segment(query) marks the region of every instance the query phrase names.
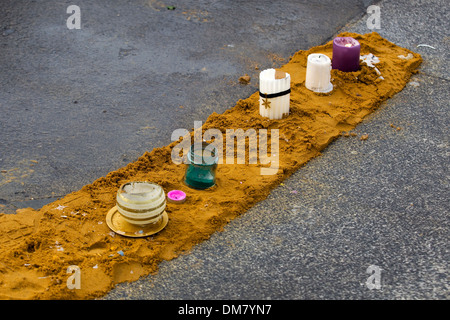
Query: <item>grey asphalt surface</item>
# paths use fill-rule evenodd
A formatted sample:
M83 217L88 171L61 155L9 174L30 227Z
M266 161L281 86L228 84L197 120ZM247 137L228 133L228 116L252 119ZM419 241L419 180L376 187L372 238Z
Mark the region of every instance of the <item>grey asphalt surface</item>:
M1 71L0 168L7 171L1 178L21 177L0 185L0 204L9 209L32 205L37 206L78 188L135 159L145 151L170 142L170 133L177 128L193 128L193 120L203 120L214 111L220 113L257 90L257 80L243 87L236 80L245 73L257 79L258 70L284 64L293 52L323 43L344 30L367 34L365 11L370 2L359 1L301 3L297 1L242 1L238 2L190 1L164 3L157 1L130 1L112 5L108 1L79 2L82 12L82 30L66 30L65 25L67 2L57 4L6 1L1 12ZM370 135L364 142L355 137L341 138L274 190L270 196L187 254L162 264L158 273L132 283L120 284L104 298L111 299L449 299L448 251L449 235L449 139L448 4L444 1L411 1L377 2L381 10L381 29L375 30L392 42L422 54L424 63L405 89L385 103L354 131ZM369 289L366 284L369 265L381 268L381 289ZM167 10L165 5L175 5L175 10ZM401 128L398 132L390 123Z
M11 214L15 209L30 206L36 208L76 190L98 178L135 160L146 151L169 144L174 129L194 127L194 121L203 121L213 112L221 113L257 90L259 72L255 67L262 69L284 64L293 52L326 42L336 30L364 12L367 1L345 1L339 4L329 0L312 3L304 1L184 1L133 0L112 2L107 0L89 1L26 1L4 0L0 14L0 108L2 115L0 119L0 205ZM66 25L68 5L78 4L81 14L81 30L69 30ZM237 79L246 73L253 78L249 85L241 85ZM175 6L175 10L167 10L168 5Z

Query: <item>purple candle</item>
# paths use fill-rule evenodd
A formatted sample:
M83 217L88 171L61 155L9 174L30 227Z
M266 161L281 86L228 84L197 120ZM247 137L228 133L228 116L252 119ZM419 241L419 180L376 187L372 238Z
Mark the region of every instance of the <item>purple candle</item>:
M344 72L353 72L359 70L360 54L360 45L358 41L351 37L336 37L333 41L332 69L337 69Z

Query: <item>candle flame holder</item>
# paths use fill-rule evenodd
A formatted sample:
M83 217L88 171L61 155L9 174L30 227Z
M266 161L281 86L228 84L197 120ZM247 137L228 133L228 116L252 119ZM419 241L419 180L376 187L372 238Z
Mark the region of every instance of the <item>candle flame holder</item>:
M116 205L107 213L106 220L107 224L110 229L118 234L129 237L145 237L156 233L164 229L168 222L168 216L165 210L166 204L166 199L164 191L159 185L149 182L138 181L136 182L129 182L121 185L116 194Z
M272 119L282 119L284 115L289 114L290 102L290 95L291 91L290 84L290 75L285 72L271 68L265 70L260 73L259 87L260 103L260 115Z
M319 53L314 53L307 56L307 66L305 83L305 87L310 90L317 93L330 93L333 89L333 85L331 82L331 60L327 55Z
M333 45L332 68L337 69L344 72L351 72L358 71L360 66L360 46L359 42L355 39L351 37L336 37L333 41Z
M196 189L206 189L215 185L216 178L215 173L219 159L218 156L218 152L215 145L204 142L203 143L191 145L190 151L187 156L188 162L185 177L185 183L190 187Z

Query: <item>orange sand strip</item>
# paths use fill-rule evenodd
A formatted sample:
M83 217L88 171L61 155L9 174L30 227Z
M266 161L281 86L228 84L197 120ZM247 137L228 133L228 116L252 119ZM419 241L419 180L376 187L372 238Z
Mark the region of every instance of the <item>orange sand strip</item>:
M385 80L380 79L374 69L363 65L360 71L353 73L331 72L334 91L330 94L315 94L304 87L307 56L312 53L322 53L332 57L332 42L304 51L297 52L281 70L291 74L291 114L281 120L270 120L259 116L259 105L257 92L222 114L213 113L204 124L203 129L214 128L220 129L225 135L225 129L280 129L280 169L276 175L260 175L260 165L219 165L217 170L218 186L202 191L191 190L182 184L186 165L176 165L171 160L171 150L176 143L147 152L135 162L109 174L51 204L45 206L37 211L30 209L19 210L16 215L0 215L0 299L89 299L103 296L118 283L136 280L140 277L156 272L161 261L172 259L210 237L214 232L219 231L229 222L269 195L270 191L307 162L318 155L330 142L351 130L384 101L402 90L422 61L420 55L392 44L375 33L364 35L345 33L340 36L354 36L361 44L361 55L372 53L381 60L376 66ZM183 204L166 204L170 222L163 231L151 237L134 239L112 234L104 221L106 214L115 204L116 191L121 184L133 180L146 180L160 184L166 192L175 189L185 190L189 199ZM71 265L77 265L81 271L81 289L69 289L66 282L69 277L65 270ZM409 52L414 56L410 59L401 59L401 55L406 57Z

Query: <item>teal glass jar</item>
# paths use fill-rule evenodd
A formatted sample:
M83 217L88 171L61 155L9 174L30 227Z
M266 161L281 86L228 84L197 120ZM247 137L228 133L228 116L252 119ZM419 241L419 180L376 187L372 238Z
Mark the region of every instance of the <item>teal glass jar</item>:
M215 175L218 162L218 152L214 145L204 142L201 144L192 144L187 157L188 163L185 176L185 183L190 187L196 189L206 189L215 185L216 181L216 177Z

